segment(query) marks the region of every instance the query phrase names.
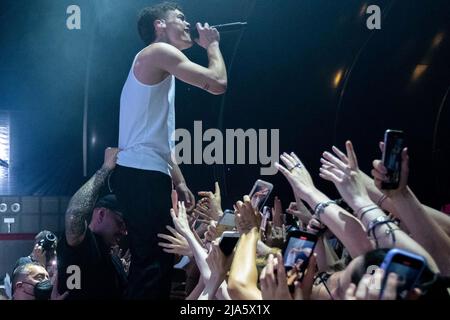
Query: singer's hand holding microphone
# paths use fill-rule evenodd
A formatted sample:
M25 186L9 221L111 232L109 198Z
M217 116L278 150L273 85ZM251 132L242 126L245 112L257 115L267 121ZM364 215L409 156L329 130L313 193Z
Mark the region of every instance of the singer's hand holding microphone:
M232 22L234 23L218 24L220 25L210 26L207 22L203 26L199 23L196 24L196 28L190 29L191 39L201 46L206 49L211 43L215 42L220 43L220 36L219 32L231 32L238 31L243 29L247 26L247 22Z
M192 30L191 35L192 40L193 40L199 45L205 49L206 49L212 44L215 42L219 43L220 41L220 35L217 29L213 27L210 27L208 23L205 23L202 27L201 23L197 23L196 26L197 30Z

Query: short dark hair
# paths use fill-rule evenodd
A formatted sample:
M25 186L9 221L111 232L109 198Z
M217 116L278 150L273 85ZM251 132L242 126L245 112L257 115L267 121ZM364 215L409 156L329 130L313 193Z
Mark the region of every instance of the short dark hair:
M183 11L180 5L174 2L169 2L165 1L165 2L160 3L153 6L147 7L141 10L139 14L138 21L138 27L139 35L146 45L151 43L156 39L155 29L153 24L155 20L161 19L165 18L168 11L178 10Z
M29 270L32 266L36 266L43 267L38 263L36 261L17 266L13 272L13 273L11 281L11 293L14 294L16 283L24 277L25 277L29 274Z

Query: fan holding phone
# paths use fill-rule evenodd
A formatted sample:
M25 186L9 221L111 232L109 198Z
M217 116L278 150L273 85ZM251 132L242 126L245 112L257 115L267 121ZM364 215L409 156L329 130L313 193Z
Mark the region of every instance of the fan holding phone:
M296 230L290 232L288 235L288 239L283 250L284 264L288 277L288 285L292 286L296 280L302 281L306 267L317 243L318 237L311 233Z
M265 204L273 189L273 185L271 183L261 180L257 180L254 185L249 195L253 207L258 209L259 213L263 211L264 204Z
M397 296L402 299L405 299L411 291L417 284L427 264L425 258L419 255L398 248L394 248L387 253L381 267L384 271L384 278L382 284L382 288L380 291L380 296L383 292L388 278L389 273L394 273L398 275Z
M399 130L392 130L388 129L390 130L386 130L384 138L384 146L383 150L382 161L387 171L386 175L387 179L382 182L381 188L386 190L390 189L394 189L398 188L400 180L401 166L401 154L404 147L404 141L403 132Z

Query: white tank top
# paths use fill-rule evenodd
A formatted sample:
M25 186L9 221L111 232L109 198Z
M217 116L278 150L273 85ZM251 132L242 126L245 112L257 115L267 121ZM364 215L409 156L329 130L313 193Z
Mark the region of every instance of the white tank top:
M120 107L119 140L119 148L123 150L118 154L118 159L117 163L122 166L140 169L159 171L164 173L170 175L168 162L171 152L174 148L175 112L174 108L175 100L175 78L172 74L156 85L146 85L140 82L134 75L134 66L139 53L135 57L121 94Z

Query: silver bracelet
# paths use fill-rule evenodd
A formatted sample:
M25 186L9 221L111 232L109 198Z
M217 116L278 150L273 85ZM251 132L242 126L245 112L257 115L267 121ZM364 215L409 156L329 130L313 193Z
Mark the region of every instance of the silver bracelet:
M314 214L316 215L319 222L321 222L320 215L324 212L325 208L329 206L331 204L335 204L337 203L333 200L328 200L330 201L318 203L316 206L314 210Z
M366 210L363 210L359 216L360 216L359 220L362 221L363 221L364 215L368 212L374 210L379 209L379 207L375 205L371 206L361 208ZM358 211L359 213L359 210ZM358 215L357 216L358 218Z

